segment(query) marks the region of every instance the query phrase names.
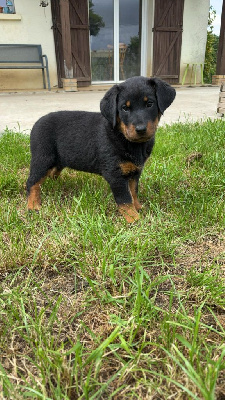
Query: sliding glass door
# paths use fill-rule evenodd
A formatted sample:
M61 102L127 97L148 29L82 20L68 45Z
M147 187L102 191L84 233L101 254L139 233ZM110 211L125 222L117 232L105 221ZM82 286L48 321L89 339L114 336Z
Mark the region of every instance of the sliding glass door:
M134 75L140 75L141 43L141 0L89 0L89 7L90 40L91 50L91 58L92 82L118 82Z

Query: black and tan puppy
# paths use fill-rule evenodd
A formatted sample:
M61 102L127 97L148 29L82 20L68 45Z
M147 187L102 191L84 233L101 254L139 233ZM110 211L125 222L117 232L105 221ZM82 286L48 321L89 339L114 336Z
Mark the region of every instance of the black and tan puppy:
M39 119L35 124L31 132L30 142L32 155L30 169L30 175L27 181L28 209L39 210L41 205L40 192L40 186L47 176L57 177L64 167L98 174L103 176L109 184L120 212L129 223L139 219L138 211L141 207L137 197L139 179L145 162L150 155L154 144L154 138L158 123L163 112L168 108L175 98L175 90L165 82L155 78L133 77L118 85L113 86L104 96L100 105L101 112L64 111L51 113Z

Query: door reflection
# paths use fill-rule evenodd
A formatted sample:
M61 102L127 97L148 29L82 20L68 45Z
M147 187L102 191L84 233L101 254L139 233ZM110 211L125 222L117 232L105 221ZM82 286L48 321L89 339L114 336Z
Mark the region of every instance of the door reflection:
M89 17L90 33L91 57L92 81L110 81L114 80L114 68L113 64L114 54L113 46L114 42L114 4L113 0L94 0L89 2Z
M119 58L120 62L119 79L123 80L133 76L137 76L140 75L140 65L141 43L141 1L137 0L121 0L119 3Z
M141 1L137 0L89 0L89 16L90 32L91 54L92 81L117 81L124 80L132 76L140 75L141 39ZM114 52L119 52L118 64L115 72L114 59ZM118 42L114 40L114 17L115 19L115 28L119 33Z

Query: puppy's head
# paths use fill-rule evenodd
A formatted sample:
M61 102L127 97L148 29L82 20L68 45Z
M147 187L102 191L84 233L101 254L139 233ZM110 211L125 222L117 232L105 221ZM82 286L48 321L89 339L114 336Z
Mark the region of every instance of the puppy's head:
M118 85L113 86L104 96L100 104L101 111L104 117L112 124L113 128L117 127L124 135L126 139L132 142L146 142L154 135L158 125L161 116L174 100L176 93L174 89L167 83L159 79L155 78L133 77Z

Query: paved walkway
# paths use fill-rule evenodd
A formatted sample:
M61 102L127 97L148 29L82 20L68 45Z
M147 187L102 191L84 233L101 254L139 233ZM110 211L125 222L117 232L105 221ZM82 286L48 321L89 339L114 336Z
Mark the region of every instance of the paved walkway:
M65 92L61 91L56 92L52 91L13 93L0 93L0 105L1 109L0 132L4 131L7 128L22 132L29 133L33 125L38 118L52 111L65 110L75 110L98 111L100 102L106 91L94 91ZM176 89L177 93L176 99L168 110L166 110L160 122L161 125L166 124L170 124L179 121L183 122L188 121L204 120L208 118L217 118L216 111L219 98L219 87L180 87Z

